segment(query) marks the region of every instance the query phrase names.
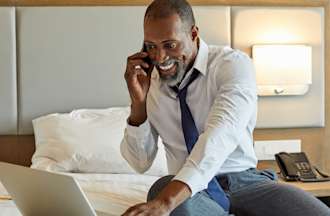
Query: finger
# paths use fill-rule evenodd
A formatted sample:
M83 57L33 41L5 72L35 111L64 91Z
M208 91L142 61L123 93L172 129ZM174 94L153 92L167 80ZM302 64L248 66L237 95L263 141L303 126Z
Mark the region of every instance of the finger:
M140 205L142 206L137 206L139 207L134 210L134 214L132 215L137 216L148 215L147 211L146 213L147 207L144 205Z
M141 69L134 69L133 71L127 72L125 74L125 78L127 81L131 80L131 81L135 79L139 76L148 77L148 75L146 71L144 69L140 68Z
M149 64L142 59L133 59L135 60L130 60L128 63L128 65L133 66L137 66L137 65L141 66L145 68L149 68L150 67Z
M147 63L145 63L141 60L136 60L130 63L128 63L126 70L124 75L125 79L131 78L132 76L136 76L136 72L142 71L141 70L145 71L143 67L143 70L140 65L148 67L145 69L148 69L149 65L144 65Z
M146 69L142 68L140 64L136 64L138 63L136 61L135 63L129 66L128 67L125 72L125 75L124 76L126 80L129 79L130 79L138 75L148 76L147 71L146 73Z
M124 216L135 216L143 212L143 209L141 209L141 205L142 205L144 204L139 204L137 205L136 205L132 207L131 207L128 209L126 211L123 215Z
M148 77L147 71L146 73L144 70L141 70L137 72L139 76L140 75L146 77Z
M141 67L141 69L137 68L136 69L134 68L132 69L127 69L125 72L124 76L126 80L129 80L134 78L138 76L136 75L143 74L143 70L144 71Z
M134 64L134 65L133 69L137 70L138 69L143 69L141 68L145 69L148 69L150 67L147 63L143 62L140 64Z
M133 211L134 211L135 206L129 208L120 216L131 216Z
M149 55L148 54L147 52L138 52L128 57L128 60L139 58L143 58Z
M136 74L137 76L142 75L140 76L148 77L148 75L146 71L145 72L142 68L140 69L136 69Z

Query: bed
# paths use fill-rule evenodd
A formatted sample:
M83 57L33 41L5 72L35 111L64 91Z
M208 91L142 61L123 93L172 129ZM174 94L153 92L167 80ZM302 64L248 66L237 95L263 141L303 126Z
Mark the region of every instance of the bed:
M129 207L135 204L143 202L146 200L146 192L151 185L157 178L156 176L151 176L135 174L89 174L73 173L75 174L69 174L77 179L92 205L98 211L110 213L113 215L120 215ZM21 214L15 206L14 202L10 200L0 202L0 216L20 216ZM6 195L6 191L1 184L0 189L1 194Z
M0 160L30 167L32 157L41 141L33 127L32 120L54 114L64 115L80 112L97 112L119 107L127 109L129 98L123 75L127 56L141 49L143 35L142 24L146 1L133 6L129 2L121 5L116 0L106 3L82 1L81 6L77 3L49 3L51 7L44 7L42 2L17 1L16 5L5 1L0 3L0 35L0 101L1 105L0 120ZM313 66L315 71L319 71L313 79L314 90L302 102L300 98L269 99L261 100L259 105L263 116L259 121L259 125L266 127L282 127L270 124L271 120L266 118L269 108L280 102L290 107L300 103L314 104L319 102L324 108L324 97L317 97L324 94L324 61L325 43L324 39L325 23L325 15L329 10L329 2L297 1L291 4L284 1L279 2L266 0L245 2L240 5L235 1L194 1L194 10L203 39L209 43L239 48L250 54L250 45L245 41L242 32L249 23L242 22L248 16L251 21L255 12L265 12L276 17L286 18L297 17L291 24L296 26L300 16L312 21L308 23L299 23L299 30L289 25L284 28L291 29L296 36L313 26L316 33L300 38L300 43L312 44L314 53ZM161 176L167 174L166 165L166 150L159 144L158 163L150 174L138 174L128 169L123 158L119 158L119 149L116 153L119 164L114 165L116 172L93 171L76 167L71 169L74 173L64 172L76 178L94 207L99 210L119 215L132 205L145 201L148 189L153 182ZM0 198L0 216L15 216L20 214L13 201ZM50 164L59 161L41 161L36 168L50 170ZM312 138L321 139L317 129L310 132ZM0 183L0 197L6 198L7 193ZM315 127L315 122L307 120L303 124L307 127ZM290 118L300 119L299 113L291 113ZM298 125L290 125L292 121L281 121L286 126L296 127ZM311 147L311 152L320 152L316 147ZM259 137L267 137L266 132L259 133ZM314 111L322 116L322 109ZM119 119L125 123L125 116ZM314 159L319 158L319 154L315 154ZM126 167L118 171L119 166ZM116 148L120 149L118 140ZM117 132L117 141L120 137Z

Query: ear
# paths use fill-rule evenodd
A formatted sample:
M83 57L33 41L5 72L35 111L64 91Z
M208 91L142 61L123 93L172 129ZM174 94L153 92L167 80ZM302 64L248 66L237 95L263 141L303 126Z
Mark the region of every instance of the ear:
M195 26L192 26L191 32L192 40L195 41L197 40L199 31L198 27L194 25Z

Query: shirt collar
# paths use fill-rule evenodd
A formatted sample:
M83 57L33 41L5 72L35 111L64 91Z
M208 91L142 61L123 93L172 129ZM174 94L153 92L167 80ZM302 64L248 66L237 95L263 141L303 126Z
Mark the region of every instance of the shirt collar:
M208 47L206 43L200 38L199 39L199 47L197 55L194 63L193 68L197 69L201 74L206 75L207 66L208 58Z

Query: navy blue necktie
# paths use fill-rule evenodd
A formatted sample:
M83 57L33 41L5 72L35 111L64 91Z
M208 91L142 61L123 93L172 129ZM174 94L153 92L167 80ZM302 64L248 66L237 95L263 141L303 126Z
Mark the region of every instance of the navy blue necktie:
M175 87L171 88L176 92L180 102L181 114L181 120L184 137L186 144L189 155L194 145L197 142L199 135L197 128L190 110L186 102L187 90L189 85L198 77L199 73L198 71L194 69L193 73L192 73L188 82L185 87L179 90ZM220 205L224 210L228 212L230 203L229 200L215 177L209 182L208 187L206 190L210 197Z

